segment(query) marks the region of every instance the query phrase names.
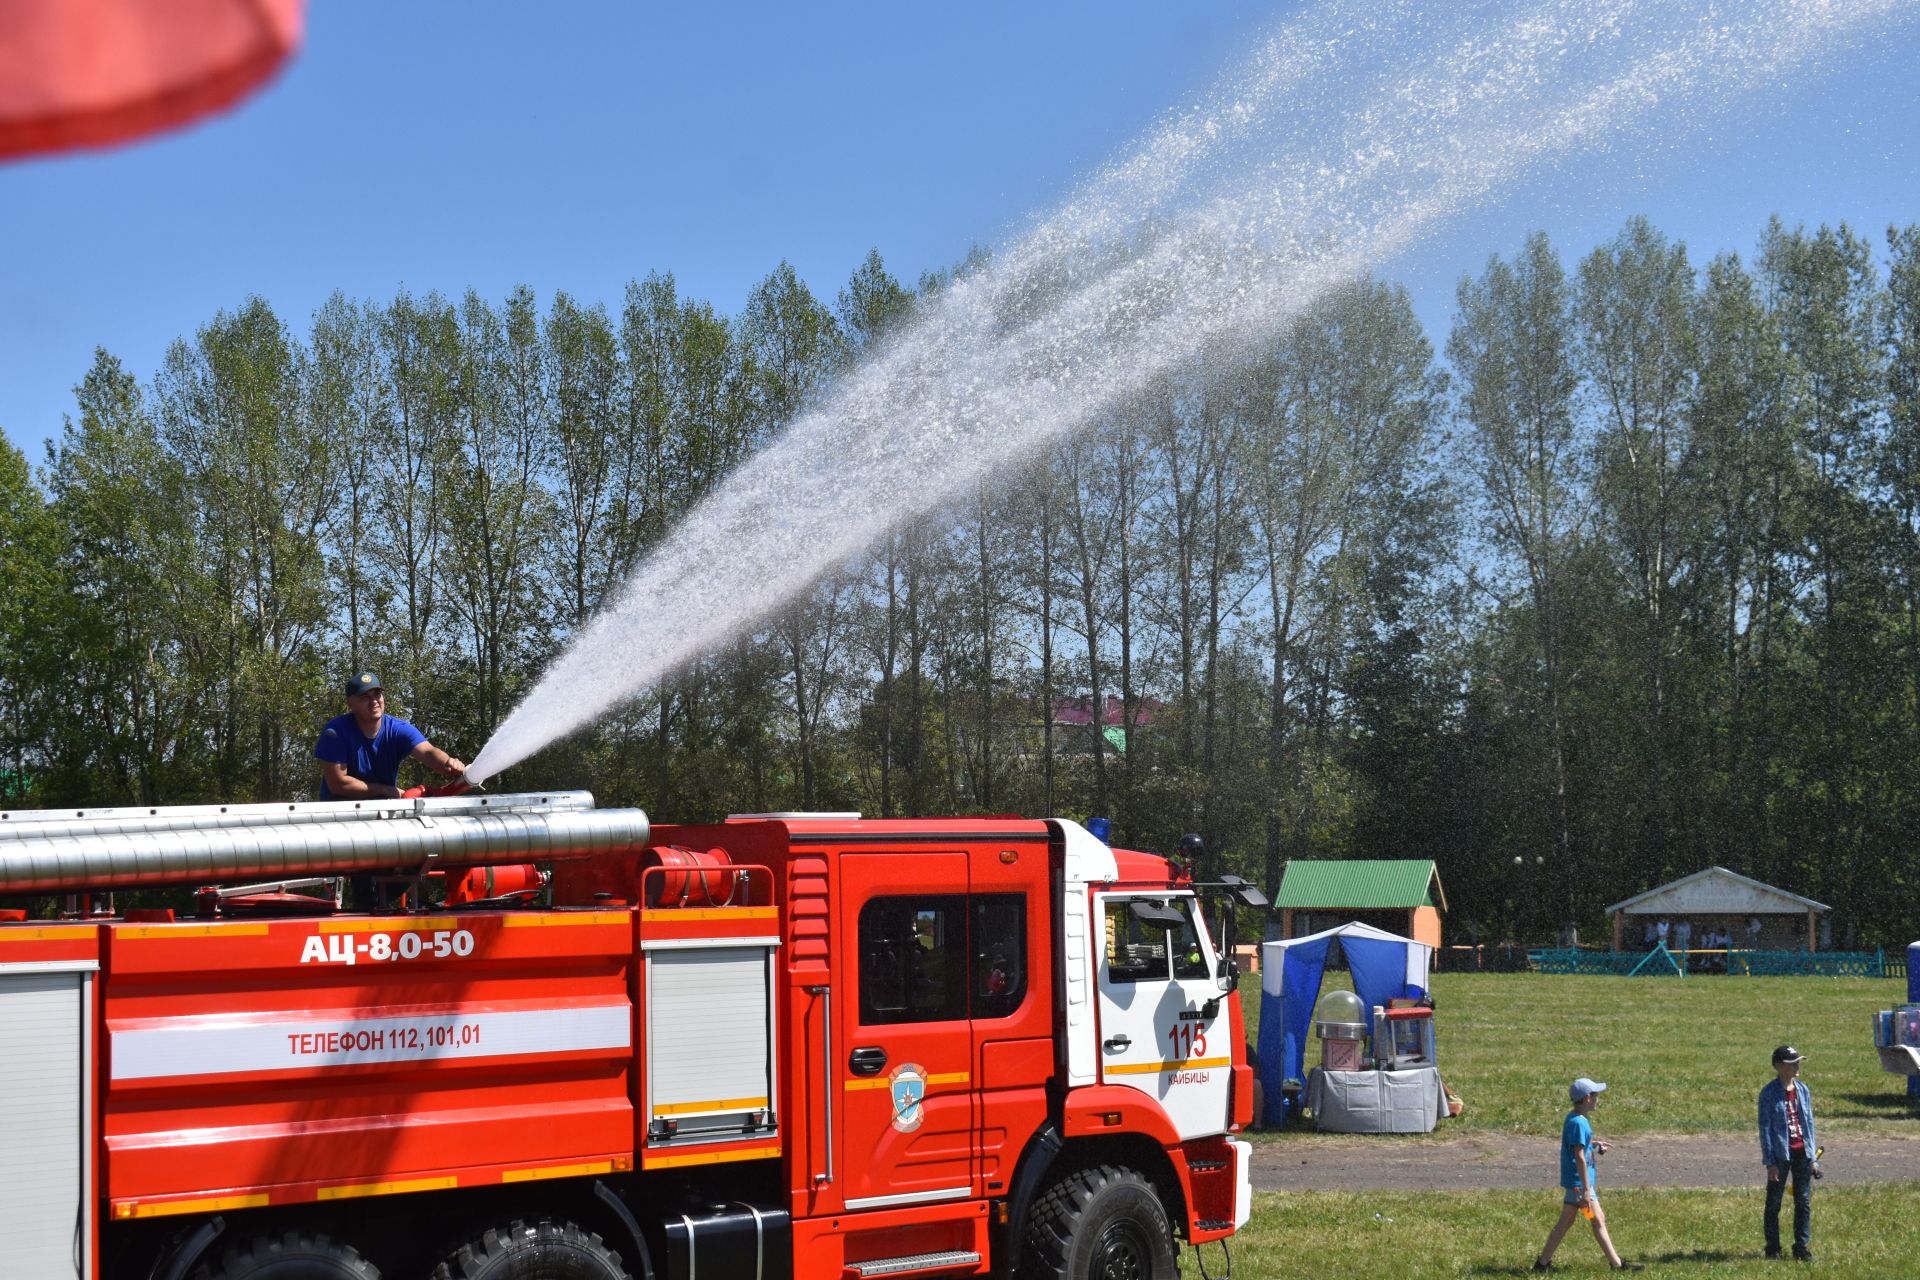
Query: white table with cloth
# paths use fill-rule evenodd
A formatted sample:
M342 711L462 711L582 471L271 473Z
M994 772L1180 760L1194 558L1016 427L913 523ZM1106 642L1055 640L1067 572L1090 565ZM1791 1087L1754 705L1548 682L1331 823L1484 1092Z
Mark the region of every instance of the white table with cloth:
M1320 1067L1310 1070L1306 1084L1306 1102L1317 1130L1344 1133L1427 1133L1433 1131L1446 1108L1443 1085L1437 1067L1427 1066L1398 1070L1331 1071Z

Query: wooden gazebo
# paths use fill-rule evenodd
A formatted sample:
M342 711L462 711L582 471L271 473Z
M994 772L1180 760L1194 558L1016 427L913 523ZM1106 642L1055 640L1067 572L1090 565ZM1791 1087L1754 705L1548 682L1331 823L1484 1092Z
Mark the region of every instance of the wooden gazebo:
M1686 920L1695 939L1711 928L1730 934L1736 947L1754 950L1818 950L1819 916L1831 909L1828 905L1715 865L1647 891L1606 908L1612 920L1612 946L1617 952L1641 941L1646 924L1663 920L1675 924Z

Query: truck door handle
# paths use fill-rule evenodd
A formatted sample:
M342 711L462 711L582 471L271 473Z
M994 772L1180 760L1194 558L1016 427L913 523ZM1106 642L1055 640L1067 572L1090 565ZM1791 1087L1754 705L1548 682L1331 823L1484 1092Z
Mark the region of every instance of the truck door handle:
M823 1004L822 1037L822 1077L825 1107L825 1145L826 1165L825 1172L811 1175L811 1185L815 1187L830 1185L834 1180L834 1119L833 1096L836 1091L832 1068L832 1032L833 1028L831 986L827 984L806 986L807 993L820 997Z
M1132 1042L1129 1036L1123 1034L1112 1037L1104 1041L1104 1046L1108 1051L1120 1052L1129 1048Z
M869 1076L876 1075L887 1065L887 1054L882 1047L869 1046L854 1049L850 1056L849 1067L856 1075Z

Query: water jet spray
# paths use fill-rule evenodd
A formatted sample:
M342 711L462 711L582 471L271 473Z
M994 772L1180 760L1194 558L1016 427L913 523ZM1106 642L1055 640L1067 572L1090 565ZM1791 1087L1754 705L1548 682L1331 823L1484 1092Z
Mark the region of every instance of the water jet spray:
M1358 0L1324 5L1278 31L1203 101L1170 119L979 269L925 300L909 324L719 487L631 576L613 603L582 630L469 766L468 779L481 782L650 687L675 669L760 624L816 581L894 529L1001 475L1198 357L1228 362L1250 356L1330 290L1380 266L1466 210L1486 204L1550 161L1611 146L1659 117L1661 145L1740 95L1771 84L1915 8L1902 0L1743 0L1687 11L1652 0L1574 0L1449 7Z

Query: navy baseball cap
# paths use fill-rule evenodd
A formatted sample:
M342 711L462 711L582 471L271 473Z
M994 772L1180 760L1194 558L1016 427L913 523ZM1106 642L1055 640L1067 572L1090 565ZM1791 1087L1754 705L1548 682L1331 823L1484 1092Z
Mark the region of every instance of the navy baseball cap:
M383 688L382 682L377 675L369 671L362 671L346 681L345 692L348 697L371 692Z
M1605 1091L1608 1086L1602 1082L1597 1082L1589 1078L1582 1077L1573 1081L1569 1091L1571 1101L1577 1103L1591 1096Z
M1798 1062L1804 1059L1804 1055L1791 1045L1781 1045L1773 1051L1771 1060L1775 1064Z

